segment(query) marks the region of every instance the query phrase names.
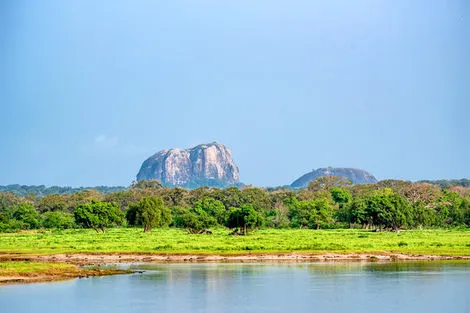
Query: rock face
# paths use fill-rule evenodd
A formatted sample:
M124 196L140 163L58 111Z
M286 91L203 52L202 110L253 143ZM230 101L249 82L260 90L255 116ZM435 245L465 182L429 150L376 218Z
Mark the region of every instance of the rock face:
M377 179L369 173L365 171L360 169L346 168L337 168L330 167L326 168L320 168L304 175L299 178L293 182L290 186L293 188L299 188L306 187L310 181L316 178L324 176L336 176L345 177L351 180L355 184L369 184L376 183Z
M215 142L208 144L202 144L192 148L184 150L180 149L166 149L158 152L154 155L144 161L137 176L138 181L151 179L160 181L163 185L171 187L178 186L188 188L197 188L202 186L219 187L225 187L239 184L239 170L232 158L231 150L220 143Z

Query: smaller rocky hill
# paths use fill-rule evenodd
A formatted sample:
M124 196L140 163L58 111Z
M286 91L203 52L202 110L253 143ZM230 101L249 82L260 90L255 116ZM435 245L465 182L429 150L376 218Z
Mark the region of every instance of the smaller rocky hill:
M345 177L351 180L355 184L369 184L376 183L377 179L371 174L365 171L360 169L348 168L337 168L330 167L326 168L320 168L304 175L299 178L292 183L289 187L296 188L302 188L307 186L309 182L319 177L326 176L334 176Z

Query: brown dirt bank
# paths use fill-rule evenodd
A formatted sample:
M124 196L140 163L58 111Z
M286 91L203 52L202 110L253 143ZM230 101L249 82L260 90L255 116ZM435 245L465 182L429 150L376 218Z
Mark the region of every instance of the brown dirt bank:
M367 261L413 261L452 260L470 260L470 256L419 255L392 253L325 253L321 254L309 253L256 253L232 255L203 254L199 255L195 254L162 254L140 253L84 253L64 254L42 255L29 255L5 253L0 255L0 261L23 261L46 262L60 262L83 265L110 263L149 262L174 263L180 263L187 262L191 263L218 262L302 262Z
M4 273L0 273L0 285L19 284L29 283L46 282L59 281L97 276L103 276L121 274L131 273L131 271L126 270L104 269L95 268L89 269L81 268L76 266L60 269L51 269L46 271L36 272L27 272L23 273L19 272Z

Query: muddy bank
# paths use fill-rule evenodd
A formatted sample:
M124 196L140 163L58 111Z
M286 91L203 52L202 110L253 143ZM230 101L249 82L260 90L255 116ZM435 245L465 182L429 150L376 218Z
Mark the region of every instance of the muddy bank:
M394 253L375 253L371 254L365 253L326 253L322 254L306 253L280 253L258 254L220 255L214 254L208 255L186 254L156 254L134 253L76 253L74 254L32 255L10 254L0 254L0 261L23 261L46 262L61 262L82 265L110 263L151 262L168 262L172 263L191 262L197 263L210 262L310 262L353 261L410 261L414 260L418 261L447 260L470 260L470 256L419 255L415 255Z
M0 285L18 284L31 283L46 282L59 281L97 276L104 276L111 275L132 273L133 272L128 270L108 269L101 269L97 268L89 269L81 268L76 266L60 269L51 269L46 271L34 272L16 272L12 271L8 273L0 272Z

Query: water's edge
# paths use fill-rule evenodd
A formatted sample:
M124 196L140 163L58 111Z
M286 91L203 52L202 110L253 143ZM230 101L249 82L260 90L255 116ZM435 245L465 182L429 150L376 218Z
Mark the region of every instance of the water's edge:
M0 261L62 262L82 265L91 264L140 262L189 263L222 262L301 262L310 262L337 261L341 262L354 261L423 261L446 260L470 260L470 256L426 255L420 255L397 253L324 253L320 254L314 253L253 253L229 255L211 254L163 254L141 253L84 253L40 255L31 255L4 253L0 253Z

